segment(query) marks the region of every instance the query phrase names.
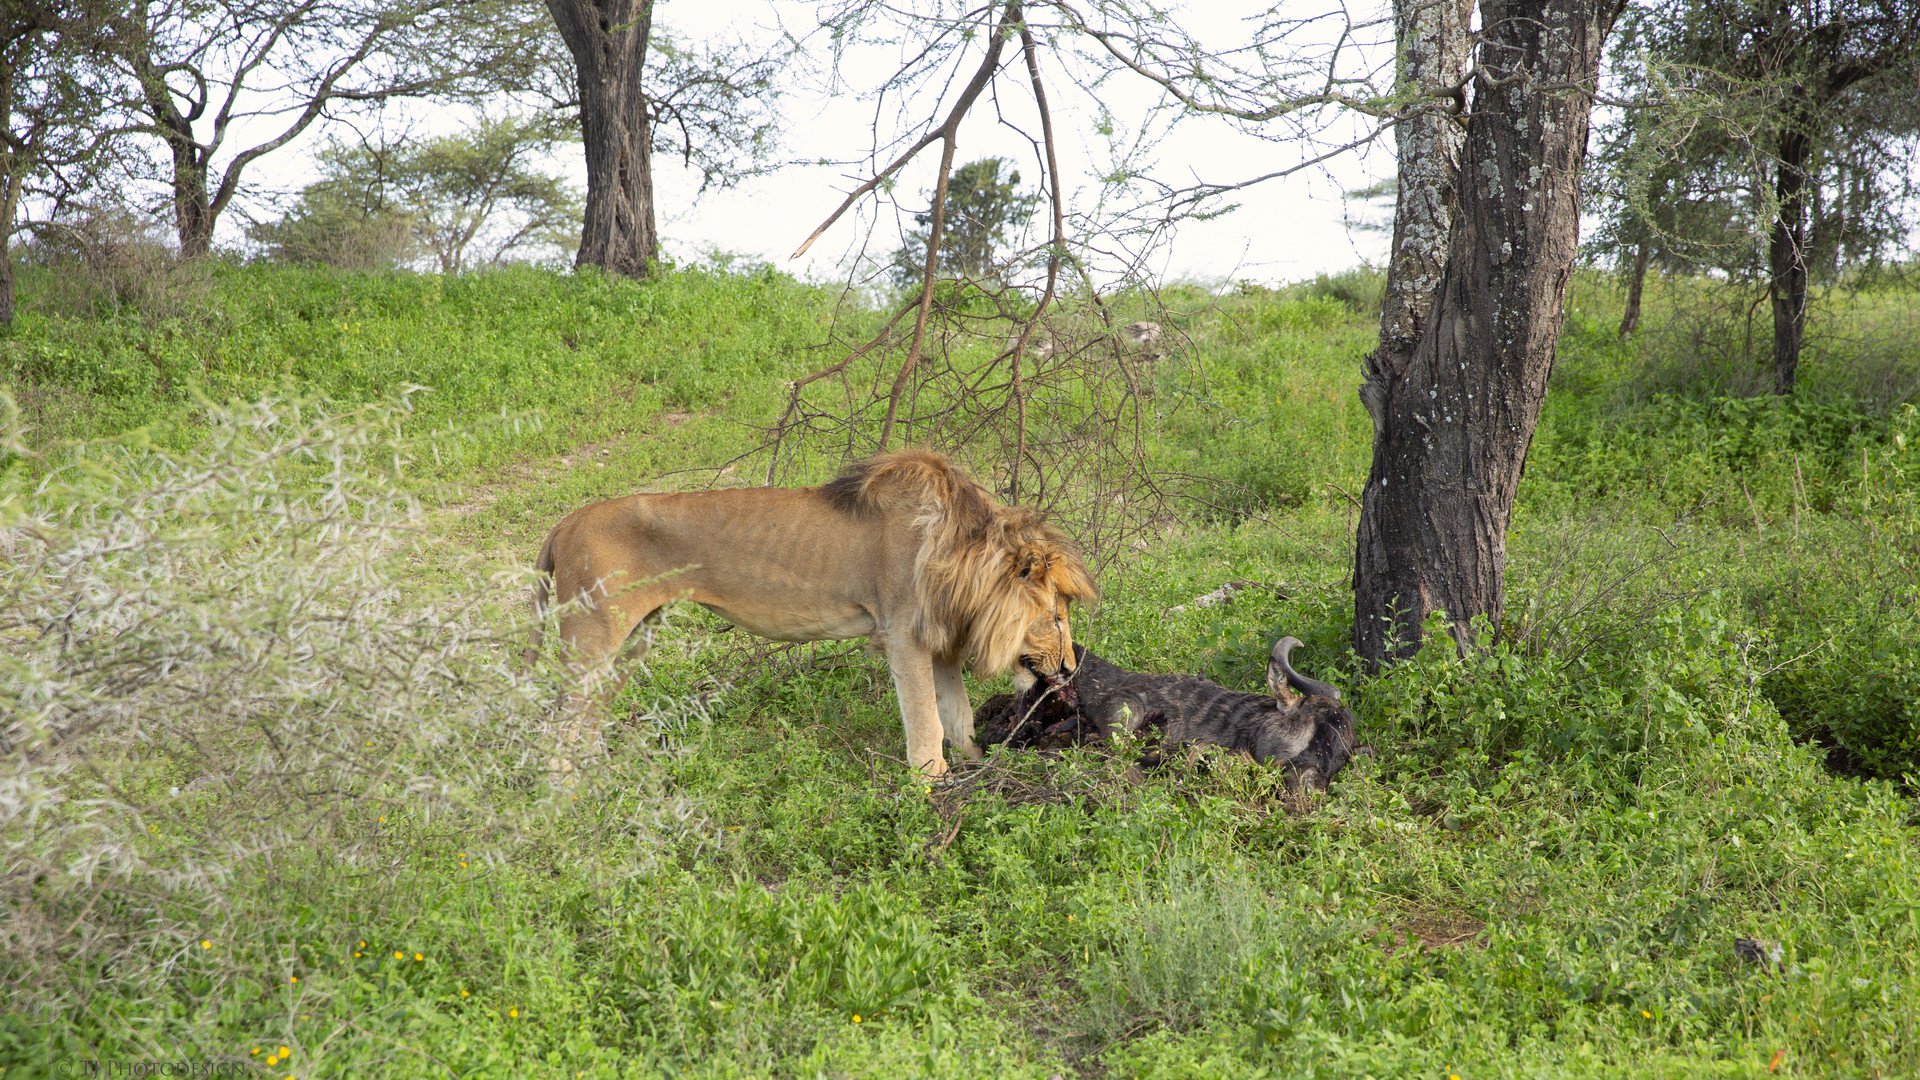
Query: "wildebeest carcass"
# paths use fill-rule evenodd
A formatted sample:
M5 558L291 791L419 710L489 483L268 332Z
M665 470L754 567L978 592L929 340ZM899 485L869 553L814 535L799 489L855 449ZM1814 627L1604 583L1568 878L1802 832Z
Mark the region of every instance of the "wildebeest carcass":
M992 697L976 712L976 733L981 744L1052 749L1075 743L1100 741L1119 730L1159 740L1158 757L1184 746L1214 745L1241 752L1262 763L1285 762L1298 785L1322 791L1354 752L1354 715L1341 703L1338 688L1301 675L1290 666L1289 653L1300 641L1285 636L1272 648L1267 667L1268 695L1231 691L1196 676L1136 673L1121 668L1075 645L1079 663L1070 678L1046 680L1016 672L1016 681L1025 683L1019 693Z

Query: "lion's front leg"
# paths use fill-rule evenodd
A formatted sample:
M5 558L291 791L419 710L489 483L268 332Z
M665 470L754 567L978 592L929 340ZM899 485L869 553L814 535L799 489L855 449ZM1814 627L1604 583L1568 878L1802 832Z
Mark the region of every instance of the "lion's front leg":
M974 738L973 712L962 676L962 669L958 662L946 662L936 659L933 663L933 676L941 724L946 740L968 758L976 760L983 756Z
M942 750L942 725L932 657L923 649L908 642L893 642L887 649L888 662L895 682L906 736L908 763L932 778L945 774L946 764Z

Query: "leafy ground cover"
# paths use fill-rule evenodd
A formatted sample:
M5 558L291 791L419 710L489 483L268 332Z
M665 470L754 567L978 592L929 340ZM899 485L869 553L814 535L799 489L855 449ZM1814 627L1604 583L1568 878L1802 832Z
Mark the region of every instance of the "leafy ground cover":
M54 1076L82 1061L235 1061L260 1076L1747 1076L1905 1076L1920 1070L1920 834L1912 800L1920 678L1910 411L1915 295L1891 290L1825 297L1828 332L1795 402L1742 397L1741 369L1702 346L1739 335L1697 282L1652 288L1648 330L1622 343L1608 283L1582 277L1511 540L1512 588L1503 640L1465 658L1437 645L1380 679L1361 678L1347 653L1352 516L1371 430L1352 393L1370 334L1365 276L1222 297L1183 288L1123 301L1178 332L1149 409L1160 461L1238 486L1240 501L1196 510L1106 566L1103 604L1076 627L1102 654L1142 670L1195 671L1252 690L1268 643L1284 631L1306 641L1295 660L1346 688L1372 748L1311 804L1289 799L1273 774L1225 760L1136 779L1108 755L1013 756L931 793L898 768L899 723L883 668L851 646L765 650L682 612L633 686L593 778L557 793L537 779L541 685L507 673L524 566L554 518L582 502L646 487L726 483L794 379L877 319L833 294L762 273L687 270L647 284L521 271L456 279L247 268L219 269L196 306L166 315L30 313L0 349L28 433L6 465L2 526L59 520L38 543L87 558L9 561L5 683L15 717L49 714L48 685L100 709L127 697L30 629L19 596L134 595L152 611L222 611L234 594L193 568L250 560L262 614L202 650L181 630L179 672L221 672L239 722L147 687L132 735L58 748L9 729L4 1076ZM171 552L173 571L27 576L26 565L94 566L87 523L135 520L187 475L221 477L155 511L169 526L113 534ZM284 490L293 551L334 543L340 513L361 544L338 577L204 522L234 520ZM230 647L320 627L354 648L326 679L328 654ZM434 697L418 734L373 702L402 692ZM152 614L79 639L125 641L171 621ZM244 761L251 793L195 785ZM1191 603L1229 579L1257 583L1218 608ZM282 603L286 565L324 584ZM237 413L204 403L265 396L284 404ZM255 736L304 744L308 756L263 754ZM327 607L366 586L389 606Z

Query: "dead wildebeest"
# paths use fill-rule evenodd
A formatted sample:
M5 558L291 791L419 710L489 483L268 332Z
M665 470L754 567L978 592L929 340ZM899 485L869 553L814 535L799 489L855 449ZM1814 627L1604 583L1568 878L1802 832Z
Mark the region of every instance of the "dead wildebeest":
M1147 674L1127 671L1075 645L1079 664L1070 678L1038 679L1019 671L1015 679L1026 684L1017 695L995 695L975 715L976 732L980 744L1053 749L1074 743L1101 741L1118 729L1159 740L1159 751L1149 763L1182 746L1215 745L1246 754L1258 762L1287 762L1295 784L1321 791L1354 753L1354 719L1332 685L1302 676L1289 665L1289 652L1301 642L1285 636L1273 648L1267 667L1268 695L1234 692L1196 676Z

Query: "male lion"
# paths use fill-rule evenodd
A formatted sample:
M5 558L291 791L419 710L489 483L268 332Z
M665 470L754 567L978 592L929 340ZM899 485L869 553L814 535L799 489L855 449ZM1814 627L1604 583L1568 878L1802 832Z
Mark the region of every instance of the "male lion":
M980 757L960 664L970 656L976 673L991 677L1018 662L1041 677L1070 673L1074 664L1068 604L1096 596L1093 581L1073 547L1032 508L1002 506L939 453L903 451L872 458L821 487L636 495L589 505L567 516L550 532L540 553L534 597L536 650L551 588L561 605L560 633L584 682L579 707L598 711L619 685L612 666L622 647L643 656L651 633L632 633L670 601L692 600L753 634L788 642L869 637L871 648L887 657L900 703L910 764L935 777L945 772L941 735L969 757Z

